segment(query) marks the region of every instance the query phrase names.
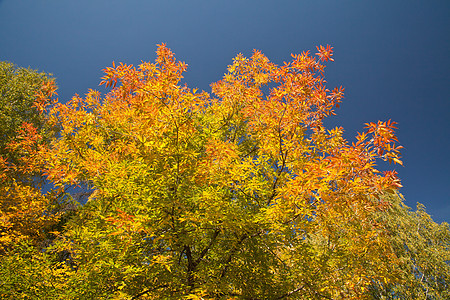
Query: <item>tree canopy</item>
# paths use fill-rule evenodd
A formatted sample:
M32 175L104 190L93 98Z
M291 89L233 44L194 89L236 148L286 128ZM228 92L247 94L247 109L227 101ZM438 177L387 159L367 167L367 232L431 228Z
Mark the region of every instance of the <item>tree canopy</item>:
M222 80L212 84L212 94L187 87L181 83L186 64L176 60L172 51L163 44L158 46L156 62L136 66L121 64L106 68L101 83L113 89L103 97L93 89L83 97L76 95L67 103L54 103L48 109L37 101L49 128L59 127L60 132L36 152L38 169L57 187L64 191L71 186L84 188L90 195L86 203L78 207L50 245L42 252L22 243L4 256L0 276L0 294L10 298L69 299L362 299L419 296L434 300L447 294L450 270L448 265L450 244L448 224L435 224L420 205L415 213L404 206L398 190L402 185L394 170L381 172L376 168L379 160L402 165L394 121L368 123L352 144L343 138L343 128L326 129L322 121L332 114L343 98L344 88L328 89L325 85L325 63L332 60L332 47L318 47L316 56L304 51L279 67L257 50L249 59L240 54L233 60ZM46 84L48 104L55 85ZM11 277L12 268L23 270L20 276ZM28 130L25 140L32 141L36 134ZM21 260L11 259L14 253L22 253Z

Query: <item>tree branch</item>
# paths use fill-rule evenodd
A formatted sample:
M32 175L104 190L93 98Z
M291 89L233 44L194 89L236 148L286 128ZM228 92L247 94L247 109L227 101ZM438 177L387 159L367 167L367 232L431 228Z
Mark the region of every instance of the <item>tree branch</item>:
M214 243L217 237L220 232L217 228L214 232L212 237L207 247L204 248L201 252L198 258L195 262L196 267L197 266L207 253Z
M238 248L248 236L246 233L242 235L242 236L231 251L225 263L225 266L221 274L220 278L223 278L228 270L229 265L232 260L233 256L238 250Z
M158 289L168 287L168 285L167 284L163 284L165 285L161 285L150 289L145 290L142 292L132 297L131 300L135 300L139 298L144 295L154 291Z

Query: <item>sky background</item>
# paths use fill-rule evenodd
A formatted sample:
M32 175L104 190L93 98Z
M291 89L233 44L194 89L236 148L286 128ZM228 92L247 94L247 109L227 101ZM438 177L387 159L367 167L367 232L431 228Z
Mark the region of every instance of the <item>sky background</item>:
M399 123L398 137L403 149L404 166L390 166L397 170L404 186L401 190L408 206L415 207L417 202L423 203L436 221L450 222L450 31L450 1L379 0L375 1L252 0L203 1L145 0L82 0L72 1L50 0L0 0L0 60L50 73L56 77L60 102L66 102L76 93L83 95L91 88L106 92L99 84L103 68L111 65L113 61L136 65L143 61L154 61L156 45L164 42L175 52L177 59L184 61L189 65L184 81L190 86L210 92L209 84L221 79L232 59L240 52L249 57L254 49L260 50L272 61L278 64L290 60L290 54L310 50L315 54L316 46L331 44L334 48L334 62L327 65L326 76L329 88L342 85L346 89L345 98L337 114L326 122L330 127L343 126L348 140L353 141L357 132L363 130L364 123L391 119Z

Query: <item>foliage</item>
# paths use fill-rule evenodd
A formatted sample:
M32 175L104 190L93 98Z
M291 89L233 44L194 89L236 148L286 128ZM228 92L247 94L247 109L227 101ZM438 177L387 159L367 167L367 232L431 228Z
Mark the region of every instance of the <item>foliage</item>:
M55 89L53 81L48 75L30 69L16 68L12 63L0 62L0 137L0 199L0 255L12 247L18 242L25 240L40 243L45 242L50 227L58 221L58 216L54 213L58 198L56 192L50 192L46 195L42 194L40 188L43 182L42 169L38 162L38 156L39 148L47 143L56 131L47 125L46 118L42 111L50 102L51 96Z
M11 151L9 143L17 142L20 137L19 133L24 133L23 130L37 130L41 139L48 139L52 134L50 128L46 127L45 115L40 113L49 104L49 99L55 91L54 81L49 75L29 69L19 68L8 62L0 62L0 136L2 137L0 141L0 156L5 160L12 163L18 163L22 157L22 153L15 151Z
M390 239L396 254L399 259L399 269L402 273L402 281L396 284L382 284L378 283L371 287L374 299L445 299L450 299L450 230L448 223L436 224L425 211L425 207L419 203L415 212L404 205L400 197L388 197L391 205L388 211L379 216L390 232Z
M65 290L67 282L67 278L72 276L73 270L63 262L56 252L52 252L48 251L44 252L25 241L16 244L14 248L8 253L9 255L2 257L0 268L0 298L13 300L20 299L46 299L50 300L57 299L67 299L67 294Z
M417 212L410 212L403 204L397 190L402 186L394 171L379 172L375 167L378 160L402 165L394 121L367 123L364 132L358 134L354 143L345 141L342 128L326 129L322 120L333 114L343 97L343 88L329 90L325 87L324 62L332 61L332 47L319 47L315 57L308 52L292 56L292 61L278 67L257 50L249 59L239 54L233 61L223 79L211 85L214 96L180 84L187 65L176 60L172 52L163 44L158 47L156 61L135 66L121 64L106 68L102 83L112 90L102 98L99 92L91 90L83 98L77 95L66 104L55 103L47 113L45 96L36 104L44 114L48 126L61 128L60 133L47 144L30 128L19 142L37 145L31 155L23 155L29 164L63 190L71 186L86 187L89 200L75 211L51 245L43 249L25 241L18 244L4 256L0 268L0 294L7 299L27 298L46 299L359 299L417 297L439 298L447 295L449 235L448 225L434 223L421 206ZM16 142L9 149L27 149ZM51 84L46 89L49 98L54 90ZM13 268L21 271L14 277Z
M112 294L170 299L186 297L221 298L281 298L360 297L373 280L396 283L397 275L393 267L397 260L388 242L385 229L375 220L375 213L388 207L379 196L400 186L394 172L379 173L374 167L377 158L401 163L392 122L368 123L366 132L359 134L356 143L351 145L343 139L341 127L326 131L322 121L342 99L343 89L328 90L324 85L324 66L321 62L331 59L331 47L319 48L318 59L303 52L281 67L275 65L258 51L249 59L238 54L223 80L211 85L217 99L204 92L199 93L179 84L187 65L176 61L171 51L162 45L158 48L156 63L143 63L137 68L122 64L106 69L103 83L114 88L103 100L97 91L90 91L84 99L76 95L68 104L58 104L51 112L54 122L61 125L61 136L46 154L48 177L59 185L86 183L93 189L93 195L67 229L67 244L84 282L93 283L84 292L101 297Z

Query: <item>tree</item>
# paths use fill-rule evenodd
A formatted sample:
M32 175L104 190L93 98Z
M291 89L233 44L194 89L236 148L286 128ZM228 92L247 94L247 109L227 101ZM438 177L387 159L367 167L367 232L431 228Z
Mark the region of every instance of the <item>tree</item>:
M63 252L49 251L49 247L57 235L57 230L61 229L67 214L66 198L63 193L46 184L39 153L57 133L57 129L48 123L48 116L45 112L46 107L53 102L52 97L56 89L54 82L50 75L29 69L19 68L8 62L0 62L0 226L0 299L60 299L66 280L72 270L59 257Z
M57 214L53 213L56 193L42 194L40 188L43 182L42 172L37 160L39 147L46 144L55 133L55 129L46 124L46 116L42 113L44 108L50 104L50 99L56 88L53 79L49 75L28 69L18 68L9 62L0 62L0 201L0 256L10 249L17 243L24 240L36 244L44 241L47 237L48 230L58 219Z
M393 170L381 173L374 167L377 159L401 164L393 122L367 123L365 132L358 134L356 143L350 144L343 138L343 128L325 129L323 119L331 114L343 97L343 88L328 90L325 86L323 61L332 60L332 47L319 47L316 58L307 52L292 56L292 61L279 67L256 50L250 59L238 54L222 80L211 85L215 97L180 84L186 65L175 60L172 52L163 44L158 47L156 63L143 63L138 67L122 64L106 69L102 83L113 88L103 100L97 91L89 91L85 98L76 96L66 104L57 104L50 112L52 122L61 126L61 136L42 154L47 162L46 175L59 186L86 184L93 192L89 200L69 224L63 241L59 245L71 253L77 274L68 278L66 291L81 298L168 299L258 299L363 298L373 282L398 283L401 275L396 268L398 259L388 237L387 227L378 220L378 213L391 207L384 195L394 193L401 185Z
M448 223L436 224L425 211L425 207L419 203L415 212L403 204L402 198L397 195L388 195L386 200L392 204L388 210L380 214L380 221L384 223L389 232L389 238L399 261L398 269L401 273L401 281L395 284L374 283L370 288L373 299L450 299L450 230Z
M49 99L55 93L56 87L50 74L40 73L34 70L16 67L14 64L7 62L0 62L0 134L2 138L0 141L0 155L9 162L17 164L23 156L19 153L10 150L10 143L18 142L20 133L24 124L28 124L28 129L31 127L38 131L41 138L48 140L52 134L51 128L46 127L46 116L40 112L49 104Z

